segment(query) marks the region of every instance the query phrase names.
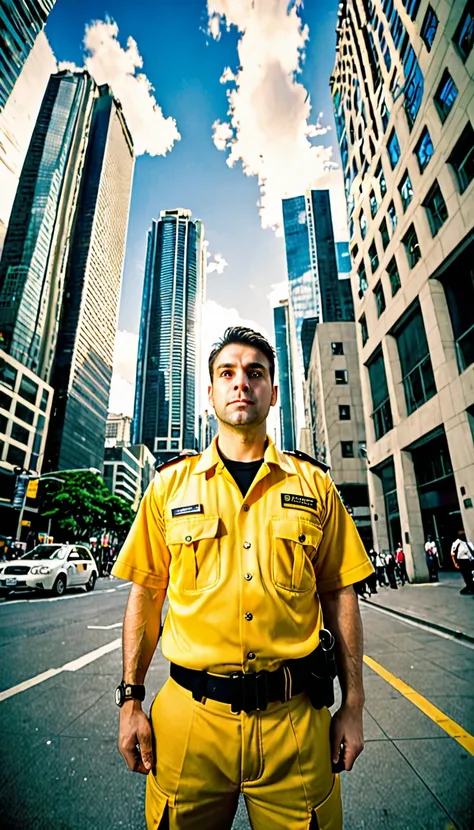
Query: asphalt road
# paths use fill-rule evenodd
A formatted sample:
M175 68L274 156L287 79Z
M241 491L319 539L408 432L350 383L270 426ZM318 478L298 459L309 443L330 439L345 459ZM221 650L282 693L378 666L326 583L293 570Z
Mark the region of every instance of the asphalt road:
M103 830L113 828L144 830L143 805L145 778L128 772L116 748L118 711L113 701L113 691L121 677L120 626L129 586L114 580L100 580L92 595L78 591L56 600L24 594L0 600L0 704L0 821L3 829ZM474 810L470 796L474 774L473 744L462 733L474 734L474 647L392 619L378 610L364 606L365 652L375 663L365 666L367 703L365 717L366 748L353 771L342 775L346 830L445 830L474 828ZM167 676L167 665L159 651L152 664L147 680L148 704ZM458 736L458 741L436 723L436 712L425 713L415 706L427 700L449 717L443 724ZM235 818L234 830L249 829L243 802ZM393 687L399 678L422 698L399 686L405 694ZM380 668L390 673L381 677Z

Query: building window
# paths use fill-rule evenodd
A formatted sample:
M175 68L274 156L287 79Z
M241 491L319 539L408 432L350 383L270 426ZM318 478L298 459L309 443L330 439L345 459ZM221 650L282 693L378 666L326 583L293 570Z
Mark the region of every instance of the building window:
M432 236L434 237L447 219L448 215L447 207L442 194L441 190L437 181L435 181L422 204L426 211L431 230Z
M20 425L13 421L11 429L11 437L20 443L24 444L28 444L30 433L26 428Z
M466 62L472 49L474 38L474 8L472 0L468 0L462 16L454 36L453 40L464 62Z
M362 344L363 346L367 343L368 339L368 330L365 313L360 318L359 322L361 331Z
M404 94L404 106L410 131L414 124L422 102L424 87L424 78L415 53L410 44L403 59L403 68L405 79L405 83L403 88Z
M35 411L27 406L24 405L19 402L17 402L15 409L15 414L17 418L30 425L32 425L34 420L35 415Z
M461 373L474 362L474 324L472 310L474 306L474 245L472 241L469 246L455 259L442 276L442 282L445 292L454 338L459 372Z
M378 440L385 434L393 428L393 424L390 401L383 357L381 349L378 349L367 365L369 376L373 408L372 417L374 424L375 439Z
M452 151L448 161L455 171L460 193L464 192L474 177L474 132L470 122L468 122L455 146Z
M0 390L0 408L2 408L7 411L9 411L11 406L12 400L11 396Z
M364 214L362 210L359 217L359 222L362 239L365 239L367 231L367 222Z
M354 458L354 450L353 441L341 441L341 454L343 458Z
M398 327L395 333L401 365L403 383L407 408L409 415L436 394L436 389L432 367L421 310L417 302L415 307Z
M33 381L25 375L21 379L19 391L19 395L23 398L30 403L35 404L38 391L38 385Z
M351 420L351 415L350 406L348 405L339 405L339 420Z
M335 373L335 381L336 385L346 385L348 382L348 375L347 370L336 370Z
M468 420L471 432L473 443L474 441L474 405L469 407L466 410ZM0 458L1 456L1 449L0 451Z
M359 283L359 299L362 299L368 287L368 283L366 273L365 262L363 258L359 265L358 271Z
M390 219L391 229L392 227L392 234L395 230L397 225L397 216L395 206L393 201L391 201L388 207L388 215Z
M428 52L430 52L434 41L438 25L438 19L431 5L429 5L424 18L421 29L421 37L424 42Z
M157 450L166 450L167 448L167 441L165 440L158 440L157 443Z
M381 160L377 167L375 175L377 180L378 180L381 198L383 198L387 191L387 186L382 164Z
M2 434L6 435L8 420L6 416L2 414L0 414L0 433L4 433Z
M369 198L370 208L371 217L374 218L376 214L378 209L378 205L376 196L374 190L372 189L369 194Z
M414 225L411 224L407 232L403 238L402 241L405 248L410 268L414 268L417 263L421 258L421 251Z
M386 250L390 242L390 238L387 226L386 219L384 218L381 223L379 230L382 242L383 249Z
M434 147L427 127L424 127L419 140L415 148L415 152L418 161L420 172L424 171L431 159L434 153Z
M397 136L394 129L393 129L390 135L387 145L390 163L392 170L396 167L401 155L401 151Z
M106 433L105 437L108 438L117 438L118 436L118 423L114 422L116 423L107 423L106 426Z
M413 190L411 180L408 171L406 170L398 186L398 189L400 194L403 210L403 212L406 212L408 206L412 200L413 196Z
M372 273L375 273L379 265L379 261L378 254L376 246L375 241L373 241L369 248L369 255Z
M26 451L23 450L13 445L9 445L7 453L6 460L9 464L23 468L25 465Z
M382 282L379 280L374 289L374 294L377 312L379 318L385 310L386 306Z
M420 4L420 0L402 0L402 2L412 20L415 20L417 15ZM385 0L385 4L388 8L389 0ZM391 4L391 8L393 8L393 1ZM389 16L388 10L386 15Z
M332 355L336 356L339 355L344 355L344 351L343 344L342 342L332 342L331 345Z
M5 359L0 357L0 383L1 383L8 388L14 390L16 382L17 376L17 371L10 364L5 361Z
M41 399L40 404L40 408L42 411L46 411L49 399L49 393L46 389L44 390L43 390Z
M435 94L434 99L435 105L442 123L445 122L449 114L458 95L458 90L447 68L444 72L440 83Z
M385 100L383 100L381 105L381 109L380 111L382 124L384 133L386 131L389 123L390 113L386 104Z
M387 271L389 278L391 287L392 297L396 294L401 287L401 282L397 264L395 256L390 260L387 266Z

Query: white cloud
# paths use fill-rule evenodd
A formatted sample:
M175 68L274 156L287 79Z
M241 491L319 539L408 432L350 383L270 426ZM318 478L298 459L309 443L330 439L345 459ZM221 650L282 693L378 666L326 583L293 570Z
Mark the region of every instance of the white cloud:
M138 345L138 335L130 332L118 330L116 334L113 368L113 372L108 411L133 416L135 379Z
M208 260L206 268L206 273L209 274L215 272L219 274L223 273L228 264L224 257L220 253L216 253L213 257L208 253L206 253Z
M288 300L288 293L289 289L288 280L286 280L279 283L273 284L271 286L270 292L268 293L267 298L269 302L272 309L278 306L281 300Z
M229 91L229 118L227 122L216 121L213 126L213 137L217 148L228 152L227 163L231 167L240 162L245 175L257 177L260 190L259 208L262 226L281 232L282 218L281 199L301 194L309 187L321 187L323 179L328 180L336 166L332 160L332 149L314 145L313 139L328 132L318 121L310 123L311 105L307 91L297 79L302 67L309 30L298 15L299 2L289 5L287 0L208 0L209 34L218 40L222 25L235 25L240 33L238 48L239 69L233 74L226 68L220 80L234 84Z
M128 37L125 49L118 40L119 26L112 20L97 20L86 26L84 44L86 50L85 59L85 66L98 85L109 84L115 97L120 100L126 120L132 134L136 154L165 155L181 137L175 119L171 117L165 117L154 95L154 87L144 73L136 71L143 67L143 60L139 52L137 43L132 37ZM62 62L60 68L79 69L72 63Z

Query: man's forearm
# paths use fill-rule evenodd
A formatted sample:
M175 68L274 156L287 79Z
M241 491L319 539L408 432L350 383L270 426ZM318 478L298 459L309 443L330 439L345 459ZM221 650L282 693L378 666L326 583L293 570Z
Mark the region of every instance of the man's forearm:
M123 678L126 683L135 684L143 684L150 663L156 648L159 638L162 608L167 590L148 589L133 583L130 593L125 613L123 627Z
M320 598L323 611L324 623L331 631L335 637L339 680L342 693L343 703L356 706L364 706L364 694L362 676L363 632L357 597L352 586L338 590L322 594Z

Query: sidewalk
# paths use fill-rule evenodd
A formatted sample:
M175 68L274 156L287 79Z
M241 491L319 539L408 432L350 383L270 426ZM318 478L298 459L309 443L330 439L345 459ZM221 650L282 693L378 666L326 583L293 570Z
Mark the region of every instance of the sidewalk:
M415 620L440 629L474 642L474 595L460 595L460 591L464 586L464 582L460 574L439 572L439 583L432 583L412 585L408 584L395 590L388 588L378 587L378 593L363 601L367 604L377 605Z

